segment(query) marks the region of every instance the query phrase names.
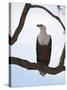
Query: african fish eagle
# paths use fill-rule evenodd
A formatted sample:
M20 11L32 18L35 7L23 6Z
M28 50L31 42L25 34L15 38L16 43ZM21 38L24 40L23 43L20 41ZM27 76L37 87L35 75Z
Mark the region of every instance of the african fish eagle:
M37 58L37 63L41 64L42 67L47 66L49 65L51 54L52 43L52 39L50 35L47 34L46 26L42 24L38 24L37 27L39 27L40 31L39 35L37 37L36 48L36 52L37 56L36 54ZM42 76L44 76L46 73L41 70L39 71Z

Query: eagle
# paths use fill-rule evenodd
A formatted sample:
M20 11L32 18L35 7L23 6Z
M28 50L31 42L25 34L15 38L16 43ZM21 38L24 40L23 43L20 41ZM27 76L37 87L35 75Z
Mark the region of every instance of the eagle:
M41 65L43 69L45 66L48 66L50 62L51 53L52 43L52 39L50 35L48 33L47 35L47 30L45 25L41 24L37 24L37 26L40 30L40 32L37 37L36 46L36 53L37 59L37 63ZM45 72L44 72L41 70L39 70L40 74L43 76L47 73Z

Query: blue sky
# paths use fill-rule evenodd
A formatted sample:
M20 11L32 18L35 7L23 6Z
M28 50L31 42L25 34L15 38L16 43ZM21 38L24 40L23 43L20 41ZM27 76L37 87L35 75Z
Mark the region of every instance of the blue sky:
M38 24L42 24L46 25L47 29L47 33L51 35L52 39L52 49L51 58L49 66L54 67L56 67L58 65L60 56L63 48L64 46L65 40L65 36L63 29L58 21L50 16L47 12L41 9L37 8L33 9L30 9L30 10L27 16L23 30L21 32L17 41L14 45L11 46L11 56L19 57L20 58L27 59L31 62L37 62L36 59L36 41L37 35L38 35L40 31L39 30L36 26ZM11 68L12 72L11 70L12 86L14 87L25 86L42 85L60 84L64 84L65 78L65 72L62 72L56 75L51 75L47 74L43 77L40 75L38 71L34 70L35 71L31 70L28 70L24 68L22 68L16 65L11 65ZM16 29L16 28L18 25L21 14L25 4L21 3L12 3L11 6L12 4L11 11L11 36L13 35ZM48 8L50 10L56 15L58 15L58 11L56 5L42 5ZM59 17L60 17L64 24L65 26L65 19L64 10L64 6L62 6L63 10L59 13Z

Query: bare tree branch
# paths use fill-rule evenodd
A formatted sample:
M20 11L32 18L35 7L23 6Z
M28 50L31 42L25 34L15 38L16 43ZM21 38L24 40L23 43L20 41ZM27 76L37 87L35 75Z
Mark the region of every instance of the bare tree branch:
M61 59L60 57L60 62L58 66L54 68L52 67L48 67L46 66L42 67L42 65L38 63L32 63L27 60L22 59L15 57L9 57L9 64L15 64L20 66L29 70L39 70L45 72L49 74L51 74L55 75L65 70L65 67L63 62L65 58L65 46L62 52Z
M55 15L50 11L46 8L42 6L38 5L32 5L28 3L29 4L26 3L23 11L20 18L19 24L13 36L11 37L9 34L9 44L12 45L16 42L20 33L23 28L25 21L27 15L30 8L39 8L43 9L47 12L53 17L58 20L61 25L65 31L65 26L64 25L58 16Z
M51 16L58 20L61 25L65 31L65 26L64 25L58 16L54 15L51 11L44 7L39 5L32 5L31 8L39 8L43 9L48 12Z
M20 18L19 24L15 31L14 35L11 37L9 34L9 44L12 45L16 42L21 31L24 25L27 14L31 6L31 4L27 3L29 4L26 3L23 11Z
M59 66L55 68L49 67L44 66L42 69L42 66L37 63L32 63L27 60L22 59L15 57L10 57L10 62L11 60L10 64L15 64L20 66L29 70L40 70L48 73L49 74L57 74L65 70L65 67L64 66L60 67Z
M65 53L65 46L64 46L60 59L59 63L59 67L62 67L64 65Z

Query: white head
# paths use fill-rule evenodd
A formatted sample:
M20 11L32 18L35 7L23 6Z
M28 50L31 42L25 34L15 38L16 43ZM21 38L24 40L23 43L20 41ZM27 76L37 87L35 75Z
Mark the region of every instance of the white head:
M38 24L37 27L39 27L41 32L42 32L42 31L46 33L46 26L42 24Z
M41 45L46 44L48 44L49 40L49 36L46 31L46 26L42 24L39 24L36 26L40 28L40 32L38 36L38 40Z

